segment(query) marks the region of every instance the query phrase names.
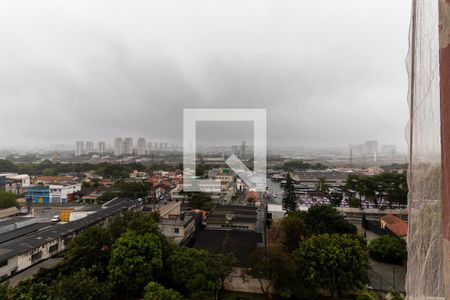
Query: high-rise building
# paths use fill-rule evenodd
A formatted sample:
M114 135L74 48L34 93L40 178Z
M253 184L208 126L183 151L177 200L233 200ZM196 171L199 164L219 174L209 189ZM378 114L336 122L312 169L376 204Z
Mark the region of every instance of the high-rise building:
M141 156L146 154L146 143L145 138L139 138L137 141L137 154Z
M106 149L106 143L104 141L100 141L99 143L98 141L98 152L101 156L102 155L105 153Z
M236 157L239 153L238 152L238 146L233 145L231 150L232 154L236 155Z
M394 145L383 145L381 148L381 153L384 154L395 155L396 153L396 146Z
M366 141L363 146L363 154L366 155L371 155L371 156L377 153L378 153L378 141L372 140L368 140L370 141Z
M162 150L163 150L163 144L161 141L159 144L159 149Z
M132 155L133 153L133 139L131 137L127 137L124 139L123 146L123 150L124 154Z
M241 146L240 155L241 160L246 160L246 146L245 141L243 141Z
M94 152L94 143L92 141L88 141L87 143L86 141L86 154L90 154Z
M117 156L123 155L124 146L123 139L118 137L118 138L115 139L114 144L114 155Z
M166 141L164 144L164 148L166 151L168 147L168 143Z
M152 142L148 142L148 150L151 150L153 147L153 143Z
M354 155L352 156L359 156L363 154L363 145L361 144L351 144L350 146L352 154Z
M76 147L75 156L80 156L84 154L84 142L82 141L77 141L76 143Z
M154 148L157 149L158 149L158 143L156 141L154 144Z

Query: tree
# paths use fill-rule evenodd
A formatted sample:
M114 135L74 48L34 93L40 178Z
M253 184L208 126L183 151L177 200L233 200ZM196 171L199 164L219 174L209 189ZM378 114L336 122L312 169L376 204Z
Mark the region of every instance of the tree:
M56 174L54 169L52 168L46 168L42 171L42 175L45 176L55 176Z
M360 292L357 297L356 300L379 300L379 297L377 293L373 291L369 291L365 290L365 291Z
M306 235L306 231L304 221L303 219L293 215L289 215L282 219L280 224L282 236L281 241L283 247L286 251L291 252L298 248L300 242Z
M212 261L214 265L214 268L219 276L221 285L221 289L223 289L226 278L231 274L233 267L233 266L236 262L236 260L235 256L231 253L227 254L213 254L212 257Z
M407 250L405 241L396 237L389 235L387 235L371 241L368 246L369 252L370 257L378 261L388 263L401 265L407 257Z
M330 201L333 207L339 207L342 201L343 197L343 193L341 192L332 192L328 195L330 196Z
M17 170L17 168L15 164L7 160L1 159L0 160L0 173L5 172L16 172Z
M299 282L297 281L294 266L295 266L293 258L290 254L286 253L279 248L274 247L272 248L258 248L251 256L250 263L250 267L244 274L244 278L249 275L257 279L260 285L260 291L264 294L266 299L272 299L272 290L276 289L278 295L287 298L298 295Z
M120 196L122 197L135 199L142 198L146 198L149 194L149 192L151 188L151 184L148 183L138 182L120 181L115 184L115 188L116 187L120 189Z
M220 277L216 269L211 256L207 251L192 248L180 247L176 247L167 259L167 265L169 269L169 276L174 285L178 287L177 290L183 290L187 292L192 299L213 299L217 294L220 288Z
M85 230L75 237L69 244L67 250L64 255L65 264L70 267L71 270L79 270L83 268L94 270L99 277L107 277L107 269L110 257L111 247L113 242L109 230L103 227L95 226Z
M0 283L0 299L9 299L7 298L8 292L8 282L2 282L4 283Z
M314 234L332 233L351 234L357 234L357 228L352 224L348 221L334 208L330 206L326 205L317 205L309 208L308 212L305 216L305 220L304 220L307 233L311 235Z
M208 210L211 209L211 199L210 195L207 194L202 192L192 192L194 193L189 193L189 203L192 208L197 209L204 209Z
M15 288L9 290L8 295L8 299L21 300L45 300L49 299L49 288L46 284L39 282L35 282L32 280L25 280L20 282Z
M319 176L318 181L316 184L316 191L317 195L323 197L328 196L329 192L329 188L330 188L329 184L326 183L326 179L324 177L320 177Z
M160 284L154 282L150 282L145 288L145 292L144 299L147 300L183 300L183 297L178 292L171 289L165 289L162 285L158 285Z
M16 196L10 192L0 191L0 209L4 209L12 207L19 207Z
M113 218L109 224L108 228L111 234L113 240L118 239L122 234L128 230L134 230L137 234L141 234L150 233L159 234L159 226L158 228L159 215L156 213L147 213L141 212L127 211L121 215Z
M303 242L300 246L294 253L299 279L308 286L316 290L321 289L327 289L332 293L334 298L338 297L340 292L351 291L361 288L365 280L367 263L367 258L364 250L360 242L351 235L333 234L324 234L322 235L314 236Z
M295 188L294 190L293 180L290 174L291 173L288 173L286 183L284 188L284 192L282 202L283 209L288 213L293 212L297 210L297 202L295 194Z
M116 290L122 294L131 296L140 294L147 283L156 279L159 277L163 266L163 253L161 240L159 236L153 233L147 233L139 235L135 232L130 230L123 234L114 244L112 248L111 257L109 264L109 278L111 283Z
M76 300L80 299L93 300L109 299L110 297L109 288L107 284L98 281L93 272L83 268L80 270L67 276L60 277L50 288L51 299L58 300Z

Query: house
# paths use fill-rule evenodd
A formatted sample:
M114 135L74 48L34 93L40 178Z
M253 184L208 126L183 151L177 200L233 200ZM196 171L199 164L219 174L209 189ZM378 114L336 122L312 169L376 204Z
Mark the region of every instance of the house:
M160 228L163 235L179 244L183 244L190 239L193 234L195 230L195 217L191 214L186 214L181 211L181 202L171 202L161 207L158 211L160 215Z
M206 218L204 222L207 229L214 229L229 230L234 229L239 230L256 231L258 226L258 215L256 207L244 206L216 206Z
M382 229L386 229L396 236L403 239L406 239L408 232L408 223L391 214L390 214L383 216L380 221L380 225Z

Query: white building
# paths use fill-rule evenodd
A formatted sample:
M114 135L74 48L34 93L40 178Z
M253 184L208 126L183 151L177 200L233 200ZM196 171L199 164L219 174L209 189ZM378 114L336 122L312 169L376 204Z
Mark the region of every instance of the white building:
M127 137L124 139L123 146L123 154L133 155L133 139L131 137Z
M115 139L114 144L114 154L115 156L119 156L124 154L123 150L124 146L124 143L122 139L123 138L117 138Z
M88 141L87 143L86 141L86 154L89 154L94 153L94 143L92 141Z
M366 155L373 155L378 153L378 141L372 140L368 141L366 141L363 146L363 154Z
M76 147L75 156L80 156L84 154L84 142L82 141L77 141L76 143Z
M102 155L105 153L106 149L106 143L102 141L101 141L99 142L98 143L98 152L101 156Z
M137 155L138 155L142 156L146 154L146 142L145 138L139 138L137 142Z
M54 203L63 204L68 202L68 195L72 194L81 190L81 184L77 184L73 185L50 185L49 188L49 199L50 203Z

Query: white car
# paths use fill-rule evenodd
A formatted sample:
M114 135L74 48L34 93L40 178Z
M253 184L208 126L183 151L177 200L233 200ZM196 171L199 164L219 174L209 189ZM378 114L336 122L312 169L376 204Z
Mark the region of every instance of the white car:
M51 220L51 222L60 222L60 218L59 215L57 215L53 216L53 218Z

